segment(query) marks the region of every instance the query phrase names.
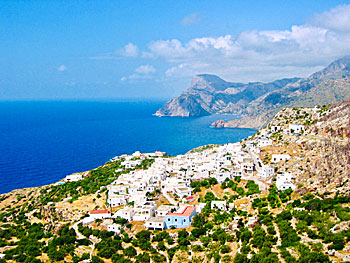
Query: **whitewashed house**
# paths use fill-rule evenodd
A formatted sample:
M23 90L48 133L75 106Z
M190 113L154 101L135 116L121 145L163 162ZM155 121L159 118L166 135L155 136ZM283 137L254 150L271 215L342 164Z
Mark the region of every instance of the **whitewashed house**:
M126 195L121 195L113 194L109 193L108 196L107 202L110 207L115 207L127 204L129 201L129 197Z
M144 191L145 192L140 192L136 191L129 195L129 202L134 202L135 205L142 205L146 203L147 201L146 192Z
M219 184L224 182L227 179L231 179L231 174L229 172L225 172L219 173L221 172L215 172L217 173L213 173L211 176L211 177L216 179L217 180Z
M94 218L89 216L90 217L87 217L83 218L82 223L83 225L88 224L89 224L95 221L95 219Z
M113 232L117 234L119 234L121 229L121 225L117 224L112 224L107 226L107 231L109 232Z
M160 217L164 217L167 213L173 211L171 210L175 210L176 212L177 207L173 205L162 205L158 207L156 211L156 216Z
M69 182L74 182L79 181L84 179L83 175L81 174L70 174L72 175L67 175L64 180L64 181Z
M271 132L274 133L281 131L282 127L280 126L271 126L270 129Z
M118 217L123 218L129 221L129 222L132 221L132 218L134 214L134 208L132 207L125 207L119 210L115 213L114 213L113 217L116 218Z
M291 156L288 154L272 154L271 162L273 163L277 163L283 161L283 162L291 159Z
M268 138L261 138L257 140L257 146L260 147L264 147L272 145L272 140Z
M303 125L297 124L298 123L294 124L289 124L288 132L289 131L291 133L300 134L305 130L305 126Z
M175 187L174 189L174 193L181 199L185 197L193 195L192 194L192 189L189 187L179 186L181 187Z
M134 210L135 214L133 216L133 221L145 221L151 217L154 217L155 215L156 207L153 205L142 205L144 206L140 206L134 207Z
M164 217L162 216L158 216L154 217L150 217L150 218L146 220L145 225L146 228L156 230L156 229L163 230L164 228Z
M243 172L243 174L248 176L252 176L254 171L254 166L255 168L253 160L250 158L244 158L243 162L241 164L241 168Z
M262 179L266 179L272 177L274 174L274 168L271 167L267 165L263 165L258 171L258 176L264 178Z
M292 183L292 178L293 180L291 173L286 173L282 174L278 174L276 180L276 186L278 190L286 190L290 188L293 190L295 190L296 186Z
M211 209L214 209L226 211L226 201L211 201Z
M132 169L136 167L137 165L141 165L142 164L142 160L129 160L127 161L128 160L124 161L120 164L123 166L125 166L125 169Z
M94 219L94 220L99 219L111 218L112 216L111 217L111 212L108 210L93 210L91 211L90 212L90 217Z

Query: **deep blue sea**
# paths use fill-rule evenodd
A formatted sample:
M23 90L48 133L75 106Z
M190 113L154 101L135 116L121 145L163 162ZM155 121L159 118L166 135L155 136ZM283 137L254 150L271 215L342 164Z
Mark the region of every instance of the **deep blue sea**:
M155 111L163 105L164 101L140 102L74 102L70 101L58 102L59 101L41 102L0 102L0 193L8 192L14 189L44 185L58 181L68 174L92 169L103 164L112 157L126 153L130 154L137 150L143 152L164 151L172 155L185 153L191 149L202 145L214 143L219 144L238 141L253 134L256 130L250 129L215 129L209 127L212 122L218 119L233 119L235 116L223 115L216 115L199 118L162 118L151 116Z

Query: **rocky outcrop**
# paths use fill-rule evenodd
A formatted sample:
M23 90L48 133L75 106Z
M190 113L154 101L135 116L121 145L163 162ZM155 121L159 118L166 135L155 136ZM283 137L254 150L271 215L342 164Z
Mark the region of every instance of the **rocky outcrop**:
M205 74L195 76L191 84L190 88L183 92L179 97L171 99L160 109L154 114L157 116L170 116L193 117L203 116L211 114L230 114L241 115L244 119L229 121L224 124L220 122L212 126L261 128L281 109L287 107L308 107L339 102L350 97L350 56L346 56L333 62L326 68L311 75L310 77L302 79L295 78L278 80L270 83L260 83L260 82L244 84L227 82L217 76Z
M212 128L224 128L227 123L223 120L218 120L213 123L211 125Z
M220 128L248 128L259 129L265 126L268 122L270 118L269 115L263 114L255 116L247 116L241 119L238 119L230 120L226 122L222 120L219 120L211 124L211 127Z

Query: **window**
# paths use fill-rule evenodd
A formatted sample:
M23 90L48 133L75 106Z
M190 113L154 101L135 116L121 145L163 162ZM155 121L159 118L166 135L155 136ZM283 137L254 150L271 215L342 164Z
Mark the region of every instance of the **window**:
M170 221L170 218L168 218L168 221Z
M184 219L183 221L185 224L186 220L186 219Z
M176 222L177 222L177 219L173 220Z

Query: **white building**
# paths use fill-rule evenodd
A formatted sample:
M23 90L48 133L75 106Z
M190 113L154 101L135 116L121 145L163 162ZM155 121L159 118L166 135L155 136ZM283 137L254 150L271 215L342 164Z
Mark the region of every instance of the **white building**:
M156 216L160 217L164 217L167 213L172 211L172 210L176 211L177 209L177 207L173 205L162 205L158 207L156 211Z
M259 171L258 172L258 176L263 178L266 179L272 177L274 174L274 168L271 167L267 165L263 165Z
M120 164L123 166L125 166L125 169L132 169L136 167L137 165L141 165L142 164L142 160L128 160L124 161Z
M217 180L219 184L224 182L227 179L231 179L231 177L230 173L226 172L222 172L224 173L215 173L211 175L211 177L216 179Z
M64 180L65 181L69 182L73 182L83 180L83 175L81 174L70 174L72 175L67 175Z
M164 228L164 217L157 216L155 217L150 217L150 218L146 220L145 225L146 228L156 230L154 229L158 229L163 230Z
M258 139L257 142L257 146L259 147L263 147L272 145L272 140L268 138L260 138L262 139Z
M185 197L193 195L192 194L192 189L189 187L185 187L181 186L179 187L175 187L174 190L176 191L174 191L177 196L181 199Z
M286 161L292 158L291 157L289 154L272 154L272 157L271 162L273 163L277 163L282 161Z
M89 216L90 217L86 217L82 220L82 224L84 224L82 225L89 224L95 221L95 219L94 218Z
M135 221L145 221L150 218L155 216L156 206L151 204L148 204L146 205L134 207L134 211L135 213L133 216L132 220Z
M211 201L211 209L216 209L225 211L226 209L226 201Z
M282 127L280 126L271 126L270 129L271 132L274 133L281 131Z
M292 183L292 179L293 179L291 174L289 173L285 173L283 174L278 174L276 180L276 186L278 190L286 190L290 188L293 190L297 187Z
M111 207L115 207L127 204L129 201L129 197L126 195L113 195L109 193L108 196L107 202L110 206Z
M139 192L138 191L130 193L129 203L130 202L134 202L134 205L142 205L146 203L147 202L146 191L142 192Z
M113 232L117 234L119 234L121 229L121 225L117 224L112 224L107 226L107 231L109 232Z
M296 124L289 124L288 132L289 131L291 133L299 134L303 132L305 130L305 126L304 125Z
M111 212L107 210L93 210L91 211L90 212L90 217L94 219L94 220L99 219L111 218L112 216L111 217Z
M124 208L119 210L112 216L116 218L117 217L123 218L129 221L129 222L132 221L133 215L134 215L134 211L133 207L126 207Z

